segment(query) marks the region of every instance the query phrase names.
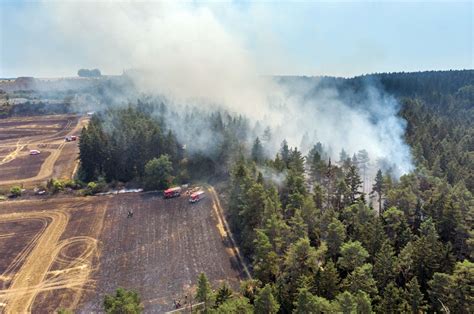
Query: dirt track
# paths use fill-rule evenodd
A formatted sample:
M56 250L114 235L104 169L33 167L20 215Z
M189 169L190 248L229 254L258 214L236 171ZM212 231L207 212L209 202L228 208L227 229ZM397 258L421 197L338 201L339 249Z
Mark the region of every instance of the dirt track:
M48 225L39 238L32 243L34 247L25 258L23 265L16 275L14 276L11 284L8 290L0 294L4 298L8 300L5 310L6 313L19 313L30 312L32 300L42 287L43 280L57 253L57 249L53 249L67 226L68 216L65 212L57 211L52 212L34 212L26 214L18 214L18 213L3 215L0 218L3 222L14 221L21 219L51 219Z
M160 313L172 309L173 300L182 299L193 292L199 272L205 272L215 286L224 279L238 289L239 280L246 277L230 241L223 231L224 227L217 214L218 202L217 195L208 192L208 197L196 204L190 204L185 197L166 200L155 194L144 193L98 197L55 199L44 201L15 201L2 203L0 214L0 247L6 254L0 261L0 312L3 306L6 313L32 312L52 312L61 307L87 313L101 311L103 298L106 293L113 293L118 286L139 290L146 312ZM128 209L135 213L132 218L127 218Z
M0 186L7 187L20 184L26 187L32 187L37 184L42 183L53 176L59 178L70 178L77 164L78 142L64 142L65 135L79 135L81 129L89 120L85 117L66 115L57 116L41 116L0 120L0 174ZM28 150L37 149L47 156L43 158L35 158L41 156L30 156ZM61 159L62 155L66 154L67 158Z
M97 240L105 212L106 198L97 204L91 200L85 201L82 197L62 200L40 201L19 201L3 203L0 219L0 235L0 246L7 254L0 265L2 289L0 291L0 305L5 313L46 312L51 312L61 306L75 308L78 303L84 289L90 288L90 274L93 269L93 265L98 259L98 244ZM92 220L86 221L80 219L83 214L87 214ZM33 227L34 232L25 232L29 226ZM23 244L19 248L16 243Z

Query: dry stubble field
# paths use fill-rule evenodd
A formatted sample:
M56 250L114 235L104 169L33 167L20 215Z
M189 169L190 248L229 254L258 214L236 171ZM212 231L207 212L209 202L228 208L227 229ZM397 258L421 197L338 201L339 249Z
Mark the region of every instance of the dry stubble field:
M77 163L78 149L77 142L65 142L64 137L68 135L79 135L82 126L86 125L88 118L75 115L52 115L50 116L35 116L0 119L0 187L8 188L14 185L22 185L26 188L33 187L38 184L42 184L51 177L60 178L71 178ZM40 155L30 156L29 151L35 149L42 151Z
M244 275L235 254L235 249L229 243L217 214L219 206L215 194L208 191L208 197L196 204L189 204L185 197L165 200L159 195L146 193L80 198L59 198L42 201L11 201L1 203L0 218L0 250L3 254L0 258L0 309L7 313L31 311L36 313L51 312L59 308L68 308L87 313L101 311L103 298L106 293L112 293L117 286L138 290L141 295L146 312L160 313L172 309L173 300L182 299L194 291L198 274L204 271L215 285L226 279L236 288ZM128 209L135 213L132 218L127 218Z

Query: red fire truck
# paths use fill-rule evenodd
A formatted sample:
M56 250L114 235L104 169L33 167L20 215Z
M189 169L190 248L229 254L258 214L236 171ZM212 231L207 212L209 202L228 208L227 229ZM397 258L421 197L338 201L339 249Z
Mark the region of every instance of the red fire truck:
M199 201L205 197L205 192L201 190L196 192L195 192L190 195L189 202L191 203L195 203Z
M181 194L181 187L173 187L164 191L164 198L168 198L179 197Z

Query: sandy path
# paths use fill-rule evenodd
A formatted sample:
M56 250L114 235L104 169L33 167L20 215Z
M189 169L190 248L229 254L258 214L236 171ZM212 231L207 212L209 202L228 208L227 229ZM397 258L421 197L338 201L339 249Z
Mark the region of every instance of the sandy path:
M18 155L20 151L24 148L27 143L21 143L20 140L18 140L15 146L15 150L6 156L0 161L0 165L6 164L7 163L15 159Z
M223 239L229 239L231 246L226 248L227 251L230 256L235 256L240 264L245 274L248 279L253 279L249 271L245 261L242 257L231 232L228 224L223 212L220 202L219 198L214 188L211 185L208 189L211 195L213 203L213 208L215 212L218 222L217 227Z
M41 219L48 218L52 220L44 231L35 242L35 246L25 260L22 266L18 272L13 278L11 285L7 290L0 291L0 296L2 303L6 303L5 313L21 313L30 312L32 303L40 288L48 270L56 257L57 253L56 245L67 225L68 219L68 214L61 211L56 211L52 212L17 213L4 215L0 216L1 221L20 220L26 218L37 218Z

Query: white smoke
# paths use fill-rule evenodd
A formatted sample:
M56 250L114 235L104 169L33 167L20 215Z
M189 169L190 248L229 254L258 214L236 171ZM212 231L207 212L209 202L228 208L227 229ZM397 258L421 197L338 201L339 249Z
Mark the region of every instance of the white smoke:
M318 140L328 147L332 156L336 157L342 148L351 153L366 148L372 161L383 159L389 164L395 164L400 174L408 172L412 168L409 148L403 141L405 122L397 116L398 105L395 99L368 85L363 98L357 95L355 103L349 94L340 95L335 88L324 88L314 91L318 84L314 80L310 82L299 80L285 84L281 84L260 72L259 61L247 47L243 38L227 29L220 21L213 9L197 4L150 2L51 3L45 2L54 26L61 30L61 40L66 41L71 49L80 49L89 62L85 67L98 67L104 72L116 72L122 69L136 69L131 72L136 84L143 92L160 94L174 102L198 104L204 107L221 106L230 112L242 114L254 121L261 120L263 125L271 125L274 149L285 137L291 146L299 146L304 134L314 145ZM279 56L285 52L278 51Z

